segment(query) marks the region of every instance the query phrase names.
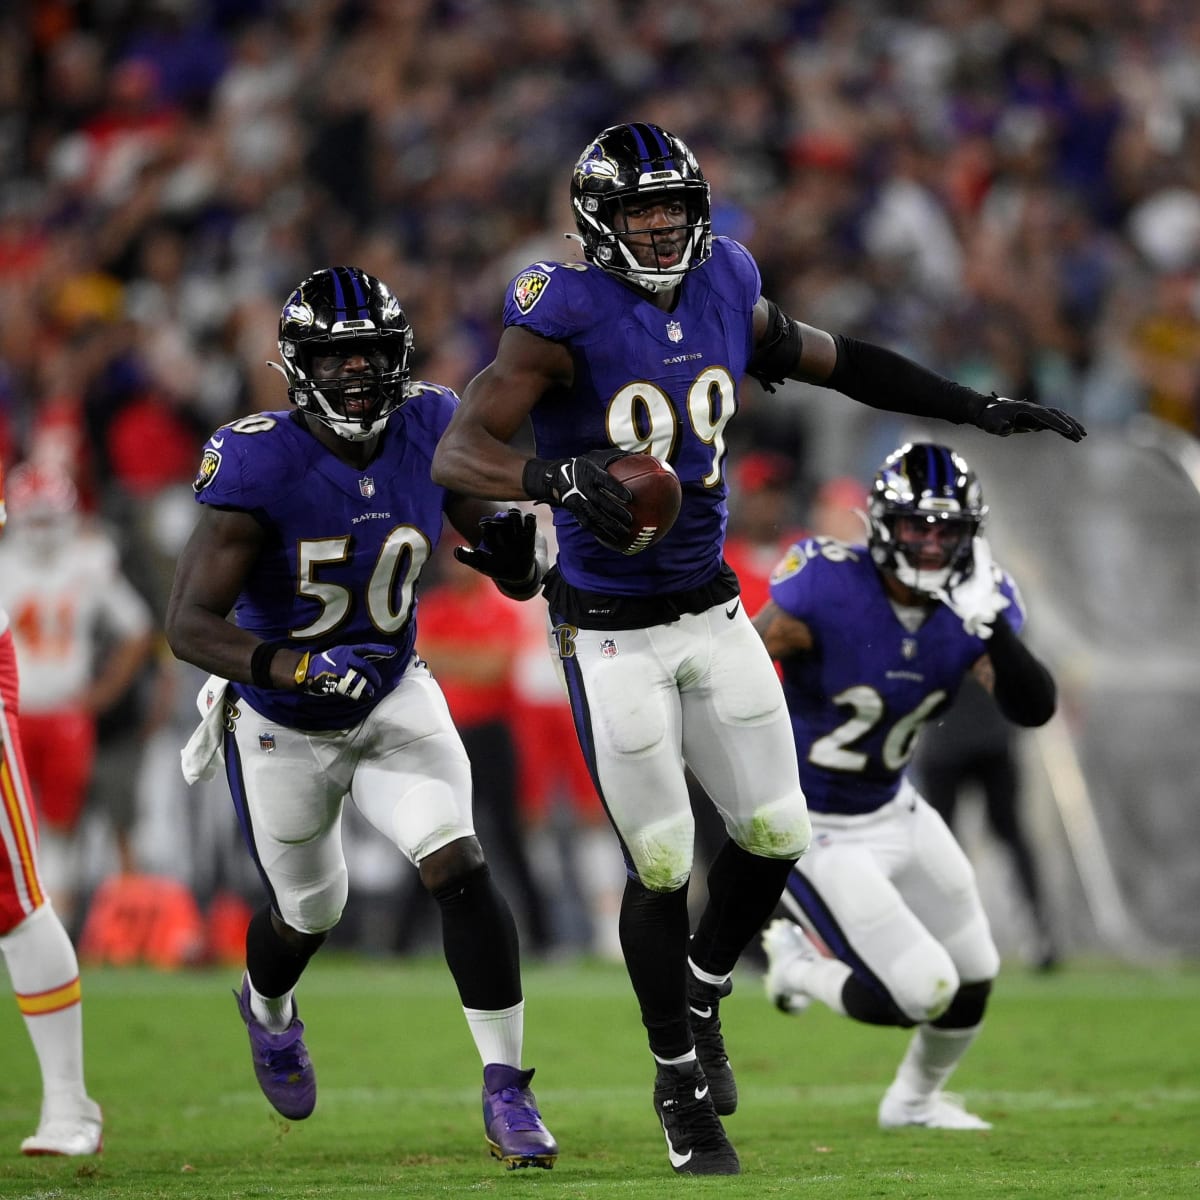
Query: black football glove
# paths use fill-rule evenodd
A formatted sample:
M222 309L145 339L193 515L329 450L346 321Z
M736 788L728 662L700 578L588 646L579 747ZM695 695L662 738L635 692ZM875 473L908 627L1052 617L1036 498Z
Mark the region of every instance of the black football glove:
M454 554L458 561L492 579L503 593L515 599L530 599L538 590L547 567L547 553L545 540L538 530L535 515L514 508L479 519L480 537L476 547L455 546Z
M1079 442L1086 434L1086 430L1080 422L1062 410L1046 407L1034 402L999 397L994 394L973 419L973 424L991 434L1004 437L1016 433L1049 429L1074 442Z
M583 527L604 543L620 545L624 543L632 526L632 516L628 507L633 495L604 468L629 452L610 449L590 451L580 456L555 460L531 459L526 463L522 478L523 488L532 499L567 509Z

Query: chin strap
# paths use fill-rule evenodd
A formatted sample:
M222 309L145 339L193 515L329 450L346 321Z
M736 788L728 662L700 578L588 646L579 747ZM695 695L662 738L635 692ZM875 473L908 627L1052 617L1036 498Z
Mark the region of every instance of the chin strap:
M619 270L587 258L593 265L626 279L645 290L655 294L672 289L679 285L688 272L688 264L691 259L691 248L687 259L670 275L651 275L643 274L644 268L635 267ZM586 243L581 235L574 233L564 233L564 239L574 241L584 248L585 257L587 257ZM622 246L622 253L626 253Z

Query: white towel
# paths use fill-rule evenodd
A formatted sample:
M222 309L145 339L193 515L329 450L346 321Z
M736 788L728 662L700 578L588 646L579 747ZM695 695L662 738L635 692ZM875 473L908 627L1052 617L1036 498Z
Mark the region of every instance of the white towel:
M228 681L214 675L209 677L197 695L197 707L203 719L181 752L181 765L185 780L190 785L198 781L211 779L216 773L222 754L224 702Z

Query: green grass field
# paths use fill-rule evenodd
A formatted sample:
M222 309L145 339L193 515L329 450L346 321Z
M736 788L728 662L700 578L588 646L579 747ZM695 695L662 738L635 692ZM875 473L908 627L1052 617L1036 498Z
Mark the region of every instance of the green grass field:
M507 1172L487 1156L479 1112L479 1064L441 960L368 961L330 956L309 968L299 999L320 1084L319 1109L309 1121L291 1125L276 1116L257 1090L231 992L237 971L161 974L139 970L92 970L84 975L89 1088L106 1110L106 1149L98 1160L24 1159L16 1147L36 1123L38 1092L32 1053L13 1005L0 1020L0 1197L433 1197L526 1194L558 1198L655 1197L687 1191L731 1197L1164 1197L1200 1195L1200 968L1150 974L1099 964L1073 965L1047 978L1007 969L994 995L987 1028L953 1081L975 1110L995 1122L992 1133L881 1132L875 1126L875 1107L904 1048L906 1033L857 1026L822 1009L787 1018L766 1005L756 973L743 971L722 1010L742 1098L740 1111L725 1122L744 1164L739 1178L691 1179L673 1176L650 1100L652 1072L631 993L621 968L600 963L527 967L527 1064L539 1068L535 1086L544 1115L562 1147L555 1170Z

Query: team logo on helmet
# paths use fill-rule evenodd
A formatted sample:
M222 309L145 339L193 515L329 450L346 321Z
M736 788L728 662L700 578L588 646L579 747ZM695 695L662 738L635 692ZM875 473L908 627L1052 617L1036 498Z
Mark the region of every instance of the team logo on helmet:
M285 306L282 316L284 323L307 327L314 323L315 317L313 309L307 304L297 298L300 293L296 293L295 297Z
M534 270L529 270L518 277L514 284L513 293L514 300L521 313L526 314L534 307L550 281L550 276L545 272Z
M617 164L607 157L602 147L597 143L593 143L581 156L576 165L575 173L579 181L588 178L616 179L619 172Z
M193 483L194 492L198 493L208 486L216 476L222 461L222 456L218 451L211 448L206 448L203 453L196 478Z

